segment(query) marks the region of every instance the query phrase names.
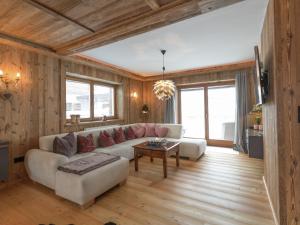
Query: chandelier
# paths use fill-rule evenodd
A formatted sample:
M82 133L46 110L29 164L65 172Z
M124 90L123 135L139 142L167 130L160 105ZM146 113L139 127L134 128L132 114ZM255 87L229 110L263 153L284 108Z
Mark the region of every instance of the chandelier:
M175 86L174 82L170 80L165 80L164 78L165 66L164 62L164 58L166 51L167 50L161 50L161 52L163 56L163 68L162 66L163 71L162 80L156 81L154 85L153 91L155 95L156 95L158 99L163 101L169 99L174 95L176 87Z

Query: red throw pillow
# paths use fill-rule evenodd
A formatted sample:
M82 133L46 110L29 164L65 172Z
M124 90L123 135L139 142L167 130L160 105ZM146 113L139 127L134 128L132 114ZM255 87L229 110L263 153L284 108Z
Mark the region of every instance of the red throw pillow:
M134 130L135 135L137 138L141 138L144 137L145 131L145 127L139 126L135 127L133 127L133 132Z
M134 131L130 125L125 131L126 138L127 140L131 140L136 138L136 136L134 132Z
M114 140L116 144L118 144L126 141L125 135L123 131L122 127L121 127L117 129L114 129Z
M77 141L78 151L80 153L84 153L93 151L97 148L96 147L94 144L93 140L93 136L94 135L90 134L89 135L85 137L85 136L78 135L77 137Z
M156 136L162 138L162 137L166 137L168 132L168 128L166 127L164 127L156 126L155 129Z
M102 147L106 147L114 145L115 143L112 137L105 131L104 132L100 132L99 137L99 145Z
M146 124L145 127L145 137L156 137L155 130L155 124Z

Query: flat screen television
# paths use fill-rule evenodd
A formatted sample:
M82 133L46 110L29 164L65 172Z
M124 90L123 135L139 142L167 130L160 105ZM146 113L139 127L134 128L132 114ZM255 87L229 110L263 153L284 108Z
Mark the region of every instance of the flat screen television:
M268 73L267 71L263 71L262 67L262 63L261 63L259 54L259 50L258 46L256 46L254 47L255 57L256 66L255 75L255 86L256 100L256 104L261 104L265 103L266 100L268 95L269 90L268 77Z

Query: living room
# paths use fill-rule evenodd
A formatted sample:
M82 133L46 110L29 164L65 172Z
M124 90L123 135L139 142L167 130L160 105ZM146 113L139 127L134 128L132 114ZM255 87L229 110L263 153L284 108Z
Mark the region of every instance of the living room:
M221 224L286 225L299 223L299 124L299 55L300 49L299 24L300 2L295 0L276 1L272 0L135 0L125 1L93 0L14 0L0 2L0 213L0 225L25 224Z

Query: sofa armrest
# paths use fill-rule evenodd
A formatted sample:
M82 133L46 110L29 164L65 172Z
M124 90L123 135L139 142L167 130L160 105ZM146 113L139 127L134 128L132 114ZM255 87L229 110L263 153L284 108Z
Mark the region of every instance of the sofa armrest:
M67 162L68 162L68 158L66 156L58 154L51 152L44 151L37 149L32 149L27 152L25 158L25 167L27 171L29 178L50 188L54 189L55 185L55 179L57 168L61 165Z

